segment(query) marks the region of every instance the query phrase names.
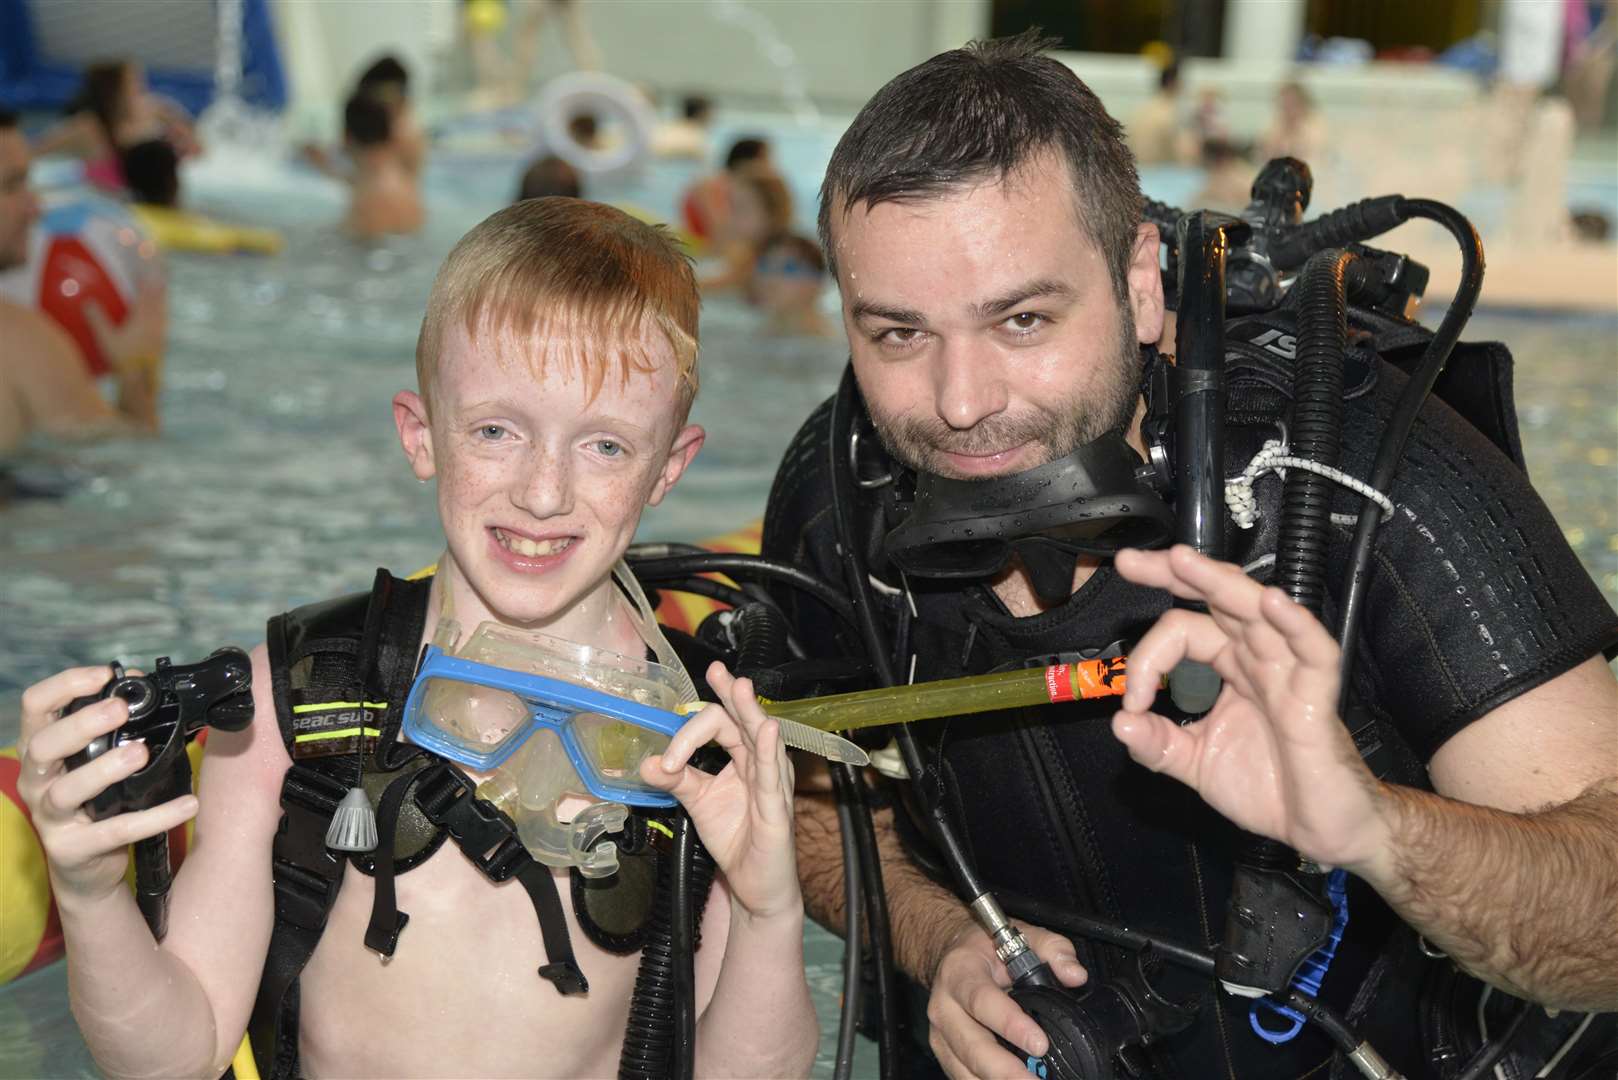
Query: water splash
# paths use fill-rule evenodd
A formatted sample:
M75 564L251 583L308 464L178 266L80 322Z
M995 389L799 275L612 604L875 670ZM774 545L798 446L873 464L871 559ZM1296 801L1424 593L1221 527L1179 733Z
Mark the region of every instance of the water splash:
M804 126L815 126L821 122L821 114L809 96L806 78L793 49L781 36L767 16L739 0L710 0L710 8L714 17L719 21L736 25L751 35L757 48L781 73L783 96L798 124Z
M248 156L279 159L283 155L284 145L279 118L273 114L250 107L242 97L243 69L243 24L245 12L243 0L216 0L215 98L198 119L197 131L205 146L215 153L223 151L233 158Z

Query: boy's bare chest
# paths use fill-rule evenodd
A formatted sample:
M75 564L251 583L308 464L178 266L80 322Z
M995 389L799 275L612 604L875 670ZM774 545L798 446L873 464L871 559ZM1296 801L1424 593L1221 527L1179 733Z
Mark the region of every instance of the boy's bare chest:
M618 958L586 941L573 915L566 876L557 876L577 960L591 986L588 994L564 997L536 973L547 960L533 907L521 885L513 880L496 886L477 872L453 844L447 844L426 863L396 878L397 907L410 916L393 957L385 963L362 945L374 895L374 881L350 868L320 943L301 980L300 1032L304 1071L310 1076L609 1075L615 1072L639 955Z

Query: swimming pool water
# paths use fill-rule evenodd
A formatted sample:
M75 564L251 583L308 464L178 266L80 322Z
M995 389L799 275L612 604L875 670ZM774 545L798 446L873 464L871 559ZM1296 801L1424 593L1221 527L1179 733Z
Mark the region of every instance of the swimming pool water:
M255 644L268 615L308 601L366 587L378 564L404 573L434 559L441 545L432 493L411 478L393 432L388 398L413 382L413 353L419 317L437 263L459 235L502 202L514 186L520 159L494 156L438 160L428 177L432 221L424 236L361 248L334 234L342 195L323 181L280 165L204 167L191 175L193 203L203 210L285 229L287 254L266 260L177 257L170 259L172 319L162 438L37 454L32 465L82 479L65 499L22 502L0 511L0 558L5 619L0 625L0 746L15 741L20 688L60 667L108 660L193 659L224 643ZM756 337L754 315L736 302L716 301L703 312L702 391L692 417L710 430L708 444L673 496L643 521L642 538L694 540L726 532L760 515L779 454L803 418L836 384L846 347L837 341L765 341ZM1518 355L1517 394L1530 470L1575 548L1615 604L1618 599L1618 327L1613 317L1562 318L1488 312L1475 318L1467 337L1504 339ZM96 1075L65 1005L65 969L58 964L0 989L0 1077ZM828 1075L840 981L841 942L812 929L807 954L824 1036L816 1075ZM807 131L778 138L808 225L809 198L836 132ZM662 167L599 193L667 213L691 168ZM874 1076L874 1047L864 1043L859 1073Z

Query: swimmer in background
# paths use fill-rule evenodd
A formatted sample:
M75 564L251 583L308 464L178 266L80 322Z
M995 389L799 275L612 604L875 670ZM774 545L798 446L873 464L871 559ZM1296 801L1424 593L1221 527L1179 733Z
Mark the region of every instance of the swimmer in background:
M354 93L374 98L387 107L390 120L391 144L406 172L418 180L424 168L427 154L427 138L417 118L409 91L409 72L395 56L386 54L371 64L358 78ZM347 182L352 179L352 172L323 147L308 143L300 149L304 160L326 175Z
M247 253L274 254L282 248L282 237L273 230L233 225L182 210L178 158L172 146L164 140L149 140L128 149L123 155L122 165L131 201L130 210L142 227L166 250L213 254Z
M826 261L817 242L801 234L779 233L769 238L762 246L754 271L751 290L754 302L767 314L765 333L779 337L833 337L833 328L821 311L819 303L826 281Z
M781 176L772 170L755 167L741 170L734 176L730 198L730 213L725 230L711 239L710 250L718 253L725 260L723 269L700 280L700 286L706 292L733 289L747 290L751 287L755 266L766 242L770 237L790 229L793 218L793 205L790 191Z
M364 93L355 93L344 108L345 147L353 163L349 211L344 222L345 229L358 238L371 238L389 234L414 233L422 227L424 216L417 179L405 166L392 141L392 118L388 107L375 97Z
M566 161L554 155L550 155L535 160L525 170L520 181L516 201L553 196L581 198L582 185L578 171Z
M1158 90L1131 115L1126 125L1127 140L1138 166L1171 165L1190 165L1197 159L1197 136L1182 107L1181 84L1178 62L1171 62L1160 71Z
M360 75L355 92L375 97L389 109L393 145L402 165L411 176L419 178L425 164L427 152L427 139L416 115L409 89L409 74L402 62L389 53L377 60Z
M1276 96L1276 111L1270 126L1261 137L1257 145L1257 160L1268 161L1277 157L1290 156L1302 160L1315 169L1318 178L1326 142L1325 120L1307 90L1297 80L1289 80L1278 88Z
M660 125L652 137L652 151L657 157L703 161L708 153L709 129L712 113L712 102L704 96L690 95L681 100L681 118Z
M727 228L731 212L731 195L737 174L748 169L774 170L769 143L764 138L748 136L735 140L726 154L724 169L694 182L682 196L680 208L681 222L690 235L707 244L716 244Z
M5 341L5 363L0 365L0 455L11 453L26 437L36 433L63 439L86 439L115 435L156 433L159 428L157 400L166 327L166 295L161 281L150 278L143 282L124 323L114 328L99 307L84 308L103 353L109 358L117 385L116 403L107 403L65 331L40 312L0 298L0 340ZM15 114L0 108L0 272L26 261L30 228L39 216L40 205L28 185L30 153Z
M1206 173L1203 188L1190 200L1190 206L1201 209L1210 209L1237 215L1251 202L1251 190L1256 170L1243 156L1239 148L1227 139L1211 138L1203 144L1202 163Z
M85 159L85 180L103 190L121 191L125 185L120 162L122 151L140 142L159 137L170 142L182 158L199 153L190 118L176 106L151 92L140 64L125 59L95 62L86 68L80 90L68 108L68 117L44 133L34 144L33 155L67 154Z

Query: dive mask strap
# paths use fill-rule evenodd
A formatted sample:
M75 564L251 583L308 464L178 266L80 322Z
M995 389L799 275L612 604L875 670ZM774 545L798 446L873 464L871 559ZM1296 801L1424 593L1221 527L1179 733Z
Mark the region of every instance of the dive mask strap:
M644 590L625 561L621 559L613 567L613 574L632 605L642 639L652 650L660 664L677 675L682 703L700 700L690 675L679 656L664 634Z

